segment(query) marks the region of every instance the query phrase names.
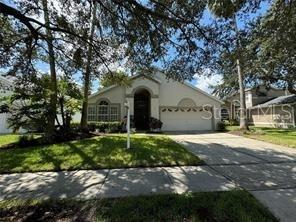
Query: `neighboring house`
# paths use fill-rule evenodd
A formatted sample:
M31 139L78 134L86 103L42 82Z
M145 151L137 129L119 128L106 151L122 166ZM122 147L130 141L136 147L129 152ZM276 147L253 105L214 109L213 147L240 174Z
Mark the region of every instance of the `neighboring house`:
M264 86L258 86L260 87L251 88L245 90L246 102L246 106L248 113L249 124L258 126L281 127L295 126L294 114L293 101L294 96L289 94L286 90L274 88L272 87L268 89ZM239 93L237 93L227 98L221 112L225 113L227 112L229 116L223 119L239 119L239 114L240 102ZM288 114L286 113L290 111L289 118L283 117L284 113ZM286 107L290 106L290 108Z
M104 88L93 94L89 97L88 118L88 122L103 121L121 121L126 115L125 101L128 101L130 105L130 112L134 120L134 125L137 130L145 130L149 129L149 118L152 117L159 119L163 122L162 130L167 131L214 130L218 121L220 121L219 114L222 102L215 97L195 87L188 83L175 81L171 79L167 79L164 74L158 73L150 76L144 75L138 75L131 77L132 83L129 87L114 85Z
M250 108L248 113L249 115L249 123L253 125L260 126L264 126L281 127L285 128L292 127L296 127L296 95L288 95L284 96L280 96L267 102L258 105Z
M0 76L0 97L2 98L6 96L10 96L13 92L14 87L13 82L13 81L1 75ZM7 113L0 113L0 134L9 133L12 131L8 126L7 120L9 116L9 114Z

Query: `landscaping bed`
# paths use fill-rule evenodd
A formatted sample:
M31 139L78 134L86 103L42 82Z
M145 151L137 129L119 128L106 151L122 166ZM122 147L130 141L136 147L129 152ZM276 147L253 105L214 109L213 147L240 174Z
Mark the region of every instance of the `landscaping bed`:
M3 150L0 149L0 173L25 172L52 171L88 169L117 168L140 167L173 166L198 165L202 163L200 159L186 150L186 149L166 136L158 136L132 135L131 140L131 149L126 149L126 134L112 134L114 135L100 136L74 141L49 145L44 145L22 148L15 148Z
M269 221L278 221L270 212L251 195L245 191L234 190L226 192L196 193L188 193L180 195L175 194L146 196L98 200L84 201L65 200L33 201L6 201L0 202L0 220L5 221L150 221L215 221L220 222Z

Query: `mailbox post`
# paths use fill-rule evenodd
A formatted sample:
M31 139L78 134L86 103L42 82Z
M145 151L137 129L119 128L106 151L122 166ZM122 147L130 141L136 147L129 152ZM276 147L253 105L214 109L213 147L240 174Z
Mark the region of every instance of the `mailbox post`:
M125 106L127 109L127 122L126 126L127 130L127 149L130 149L130 105L128 100L125 104Z

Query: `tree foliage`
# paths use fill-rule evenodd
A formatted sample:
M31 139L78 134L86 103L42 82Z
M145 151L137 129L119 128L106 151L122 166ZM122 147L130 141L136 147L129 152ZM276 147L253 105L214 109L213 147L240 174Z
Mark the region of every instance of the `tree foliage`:
M296 53L295 55L296 47L296 1L284 1L276 0L269 11L265 16L261 17L252 24L252 28L249 38L249 42L247 46L249 53L248 57L249 61L249 72L253 80L261 80L261 82L267 85L274 84L288 89L290 93L296 94Z
M23 75L16 79L14 92L10 97L6 99L6 103L2 105L2 112L10 113L8 121L11 127L16 130L20 128L31 130L35 130L44 131L47 124L48 124L48 120L47 116L49 112L50 102L50 96L51 90L50 88L51 80L49 75L38 73L38 75ZM80 109L81 98L82 96L80 90L77 85L65 77L61 77L58 82L58 95L59 107L58 112L62 118L61 126L64 128L68 128L73 114ZM57 116L55 116L55 120L57 120Z
M131 84L131 80L130 78L125 72L121 71L116 71L111 74L107 75L103 75L100 80L100 84L102 88L107 87L116 84L122 86L130 86Z
M244 69L244 81L247 86L251 87L255 87L259 85L264 85L268 88L272 85L288 89L290 93L295 93L296 86L295 61L296 34L294 28L296 24L295 8L295 1L284 1L274 0L267 13L246 24L241 34L243 50L239 51ZM222 74L223 79L222 83L214 87L214 92L222 98L228 94L238 91L237 79L233 72L234 70L234 56L237 50L234 46L231 50L223 49L217 58L216 63L217 72Z

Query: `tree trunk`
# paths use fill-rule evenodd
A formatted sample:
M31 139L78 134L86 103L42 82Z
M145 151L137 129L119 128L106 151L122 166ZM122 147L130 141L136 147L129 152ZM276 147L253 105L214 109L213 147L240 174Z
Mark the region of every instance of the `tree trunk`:
M83 97L82 110L81 121L80 125L82 129L87 129L87 119L88 103L88 99L90 87L91 68L92 52L93 51L92 48L94 33L96 21L96 17L97 5L96 1L93 1L92 15L90 28L89 39L88 47L87 52L87 56L86 67L84 75L84 88Z
M233 27L236 34L236 42L238 51L236 57L236 63L238 78L239 83L240 103L240 129L243 130L248 130L247 115L246 109L245 92L244 80L243 73L241 65L241 56L240 58L241 52L240 54L241 47L241 43L240 36L238 28L236 19L236 15L234 13L233 18Z
M53 37L50 29L46 29L47 42L48 48L48 56L50 68L51 81L50 88L50 107L48 111L47 120L47 124L45 130L45 137L46 139L50 139L55 133L55 121L57 105L57 80L56 76L55 59L54 51L53 46ZM43 10L44 14L44 18L46 26L50 26L49 13L47 4L47 0L42 0Z

